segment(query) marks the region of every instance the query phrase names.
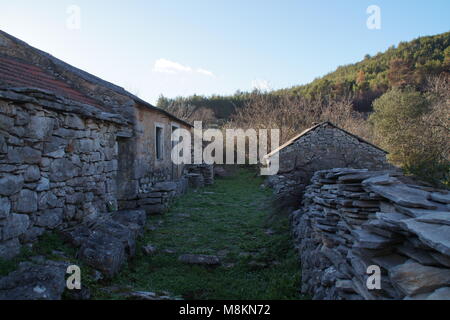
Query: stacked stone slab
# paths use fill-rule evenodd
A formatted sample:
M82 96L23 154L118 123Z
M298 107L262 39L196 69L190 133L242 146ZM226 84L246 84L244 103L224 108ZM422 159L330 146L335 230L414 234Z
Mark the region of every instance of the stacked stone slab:
M178 195L185 193L188 187L188 180L186 177L182 177L177 181L166 181L158 182L146 181L145 183L141 183L138 194L134 195L128 199L118 201L120 209L132 209L137 208L145 210L149 214L157 214L164 213L168 208L171 199Z
M196 189L204 187L206 185L212 185L214 182L214 166L206 164L192 164L187 167L186 170L185 176L184 176L187 180L189 187Z
M317 171L306 189L301 209L293 212L293 231L302 266L302 292L316 299L450 299L450 194L446 191L401 182L402 178L398 173L369 171L365 169L338 169ZM367 285L368 278L374 274L370 266L379 267L381 272L381 289L374 289ZM372 277L369 282L374 284Z

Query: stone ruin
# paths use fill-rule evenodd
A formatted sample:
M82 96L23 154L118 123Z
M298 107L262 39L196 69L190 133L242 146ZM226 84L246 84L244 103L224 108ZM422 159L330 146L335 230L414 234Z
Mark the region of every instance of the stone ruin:
M386 171L369 171L365 169L337 169L316 171L305 193L301 209L292 213L294 238L302 266L302 293L308 294L314 299L363 300L388 299L450 299L450 192L401 182L404 178L398 173ZM366 283L371 274L367 272L370 266L377 266L381 272L381 287L370 290Z

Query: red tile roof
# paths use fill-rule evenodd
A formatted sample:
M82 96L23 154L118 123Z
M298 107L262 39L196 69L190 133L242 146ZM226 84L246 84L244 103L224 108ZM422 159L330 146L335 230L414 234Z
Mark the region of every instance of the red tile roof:
M98 107L104 109L99 103L71 87L70 85L63 81L58 79L40 67L9 57L0 56L0 83L4 83L10 85L20 87L28 87L46 90L74 101Z

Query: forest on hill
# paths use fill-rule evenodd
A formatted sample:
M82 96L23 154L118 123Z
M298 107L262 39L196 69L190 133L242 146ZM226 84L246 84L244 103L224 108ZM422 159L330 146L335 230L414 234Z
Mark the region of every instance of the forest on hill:
M157 105L188 121L202 120L208 127L254 129L265 129L276 128L281 130L281 144L317 122L329 121L361 137L378 145L389 152L389 161L403 168L406 173L411 173L436 185L450 186L450 73L450 31L439 35L418 38L409 42L404 42L372 57L367 55L363 60L357 63L340 67L335 71L315 80L309 84L270 92L239 92L231 96L203 96L179 97L175 99L160 98Z
M285 94L303 97L310 100L321 98L339 98L351 96L355 111L370 112L372 108L372 102L393 87L410 85L419 90L423 90L426 82L427 77L450 72L450 32L437 35L418 38L409 42L402 42L397 46L393 46L383 53L379 53L372 57L368 54L362 61L352 64L339 67L334 71L305 85L269 92L264 94L277 96ZM157 103L158 107L172 111L187 119L201 118L207 121L222 123L231 118L239 108L244 107L251 97L253 92L242 92L238 91L234 95L228 96L215 95L209 96L196 95L171 99L161 96Z

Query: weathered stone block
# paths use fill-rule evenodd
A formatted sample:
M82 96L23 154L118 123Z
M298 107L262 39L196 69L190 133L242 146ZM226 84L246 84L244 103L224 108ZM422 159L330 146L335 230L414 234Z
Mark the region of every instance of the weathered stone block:
M21 214L17 214L13 213L7 219L3 229L3 233L2 238L3 240L7 240L15 238L21 235L26 231L29 226L30 222L28 215Z
M33 191L26 189L22 189L19 194L19 197L15 209L17 212L26 213L30 213L34 212L38 210L38 200L37 193Z
M42 156L41 152L37 150L30 147L15 147L13 148L9 148L7 157L9 162L13 163L22 164L39 164L41 160L41 156Z
M37 166L35 166L31 165L33 166L28 166L24 174L24 180L27 182L33 182L39 180L41 175L40 172L39 167Z
M447 269L424 266L411 260L390 270L389 273L390 278L394 285L400 289L405 294L410 296L431 291L438 288L448 286L450 285L450 270Z
M70 115L65 118L65 120L64 125L69 128L72 129L76 129L81 130L85 128L85 124L83 120L79 117L75 115Z
M61 208L56 208L54 209L46 210L37 217L35 224L36 225L40 227L51 229L53 229L57 227L62 223L63 219L63 209Z
M54 123L54 119L48 117L32 116L29 124L27 127L27 136L38 140L43 140L51 135L51 134L53 130Z
M50 166L50 180L58 182L65 181L78 175L79 171L78 167L73 164L70 160L63 158L65 159L57 159L52 162Z
M0 197L0 219L4 219L5 218L9 215L11 207L11 204L9 199L5 197Z
M66 283L65 276L68 264L64 262L44 262L41 264L24 263L19 266L19 269L0 279L0 300L60 300L63 293L66 288Z
M16 238L9 240L1 242L0 240L0 258L7 260L9 260L13 258L19 254L21 246L19 240Z
M50 183L49 179L45 177L41 177L41 178L38 183L36 187L36 191L40 192L42 191L46 191L50 189Z

